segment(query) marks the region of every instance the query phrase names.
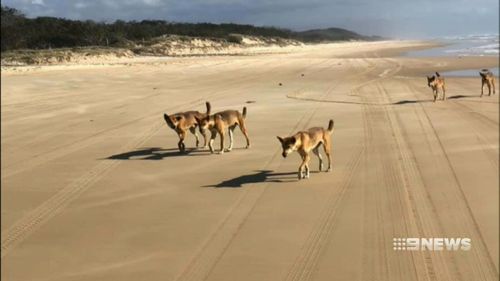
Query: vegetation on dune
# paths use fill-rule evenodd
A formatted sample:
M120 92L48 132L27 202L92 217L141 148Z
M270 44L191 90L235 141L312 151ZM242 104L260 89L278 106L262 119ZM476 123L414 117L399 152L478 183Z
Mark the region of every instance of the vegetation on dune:
M345 29L337 28L328 28L326 29L319 29L309 30L301 32L296 32L296 38L304 42L314 42L337 41L360 40L380 40L384 38L377 36L372 36L368 37Z
M112 23L97 22L89 20L83 21L49 17L28 18L16 9L1 6L1 51L24 49L43 49L94 46L119 47L126 48L143 43L157 37L165 35L177 35L195 37L220 39L233 43L242 43L241 35L250 36L269 37L298 40L305 43L312 42L348 40L368 40L379 38L366 37L350 31L342 29L313 30L302 32L295 32L290 30L273 27L258 27L250 25L233 24L191 23L177 23L160 20L126 21L118 20Z

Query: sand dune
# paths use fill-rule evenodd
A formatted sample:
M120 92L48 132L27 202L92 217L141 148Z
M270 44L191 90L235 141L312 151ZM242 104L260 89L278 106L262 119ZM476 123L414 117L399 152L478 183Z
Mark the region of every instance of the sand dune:
M289 53L248 56L181 58L133 62L111 66L41 67L26 71L2 71L1 121L2 125L2 280L405 280L498 280L499 95L480 97L480 78L447 77L448 101L434 103L424 75L439 71L496 66L498 57L416 58L397 56L403 50L423 47L421 42L395 42L349 43L302 47ZM177 135L163 123L162 114L191 109L202 110L208 99L215 110L248 108L247 124L253 147L247 150L240 131L235 134L235 150L223 155L211 155L206 149L189 149L188 154L177 153ZM317 173L318 161L313 157L311 179L298 181L296 173L300 160L297 153L283 160L276 135L285 136L312 126L326 126L330 118L335 119L333 173ZM394 237L468 237L472 239L471 251L394 251L392 243ZM188 136L186 146L194 147L194 137Z

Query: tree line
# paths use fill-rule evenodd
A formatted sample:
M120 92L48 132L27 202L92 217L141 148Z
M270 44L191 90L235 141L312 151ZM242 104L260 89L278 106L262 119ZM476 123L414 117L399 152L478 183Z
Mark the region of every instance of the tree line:
M336 28L299 32L273 27L259 27L248 25L226 23L222 24L202 23L180 23L157 20L128 21L118 20L112 23L98 22L87 20L83 21L52 17L46 17L28 18L18 10L1 5L1 51L21 49L44 49L68 47L100 46L121 47L127 47L133 44L143 42L162 35L182 35L187 36L225 39L232 42L238 42L233 35L236 34L267 37L278 37L286 39L293 39L304 42L313 42L347 40L375 40L380 38L363 36L347 30Z
M230 34L237 34L270 37L293 38L291 30L270 27L258 27L250 25L230 24L195 23L178 23L159 20L126 21L118 20L112 23L97 22L90 20L82 21L51 17L28 18L18 10L1 5L1 51L20 49L41 49L84 46L110 46L123 47L132 42L139 42L163 35L168 34L202 37L221 38L226 39L230 38Z

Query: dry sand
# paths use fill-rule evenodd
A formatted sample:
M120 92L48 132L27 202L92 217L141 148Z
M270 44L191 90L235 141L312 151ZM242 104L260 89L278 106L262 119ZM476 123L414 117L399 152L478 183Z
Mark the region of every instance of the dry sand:
M499 95L480 98L480 78L447 78L449 101L433 103L424 75L437 70L496 67L498 57L462 58L412 58L396 56L400 50L419 47L417 42L380 42L308 46L291 53L253 56L184 58L100 67L37 68L30 72L2 71L1 123L2 133L2 246L1 250L2 280L271 280L497 280L499 239ZM204 149L194 150L183 156L176 151L177 135L163 123L162 113L193 109L202 110L207 99L215 110L248 108L247 124L253 146L246 151L241 133L237 131L234 151L223 155L211 155ZM284 136L312 126L326 126L330 118L336 119L333 141L334 167L332 173L317 173L318 161L313 157L311 179L297 182L296 173L300 161L297 153L283 160L276 135ZM393 251L393 237L471 237L471 251ZM194 137L188 136L187 147L194 146Z

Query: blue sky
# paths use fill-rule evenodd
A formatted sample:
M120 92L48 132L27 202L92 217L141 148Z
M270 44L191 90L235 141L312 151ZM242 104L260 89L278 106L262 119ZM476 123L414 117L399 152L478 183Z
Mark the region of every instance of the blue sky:
M377 0L301 0L246 0L124 0L3 0L1 4L19 9L29 17L42 16L53 16L74 19L89 19L101 21L156 19L183 22L211 22L215 23L228 22L258 25L276 26L296 30L302 30L314 28L339 27L350 29L366 35L379 35L400 38L423 38L456 35L494 33L498 34L499 0Z

